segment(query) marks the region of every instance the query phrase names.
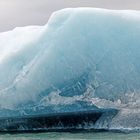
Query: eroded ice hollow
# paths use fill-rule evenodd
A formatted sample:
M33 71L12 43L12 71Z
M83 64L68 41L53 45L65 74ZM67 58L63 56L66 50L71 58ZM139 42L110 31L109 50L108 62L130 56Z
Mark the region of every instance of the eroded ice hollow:
M11 31L0 33L0 109L0 116L6 116L32 114L59 112L106 108L112 108L120 110L118 114L108 122L103 121L99 121L96 127L109 127L113 129L136 129L140 128L140 47L140 11L118 10L110 10L91 8L78 8L74 9L68 8L53 13L48 23L43 26L38 26L18 27Z

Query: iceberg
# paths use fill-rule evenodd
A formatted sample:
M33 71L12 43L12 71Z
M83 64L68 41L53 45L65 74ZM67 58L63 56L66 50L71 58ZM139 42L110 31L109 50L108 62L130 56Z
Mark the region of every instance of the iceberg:
M0 33L0 117L9 117L29 115L35 115L48 113L61 113L75 111L82 111L106 109L120 110L117 114L109 119L111 113L107 113L98 120L94 127L104 129L117 129L140 130L140 61L140 42L139 38L140 28L140 11L124 10L112 10L93 8L68 8L53 13L46 25L42 26L38 26L18 27L11 31Z

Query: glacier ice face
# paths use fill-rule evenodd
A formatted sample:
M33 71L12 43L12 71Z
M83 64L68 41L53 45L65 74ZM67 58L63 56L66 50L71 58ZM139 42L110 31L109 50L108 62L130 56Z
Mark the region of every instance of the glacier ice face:
M124 117L126 113L130 114L131 110L139 110L140 104L140 61L140 42L139 38L140 28L140 11L120 11L89 8L79 8L73 9L69 8L53 13L48 23L44 26L33 26L16 28L12 31L0 33L0 105L2 114L4 109L16 110L18 108L23 114L31 111L26 111L31 109L40 111L40 107L45 107L48 112L53 111L63 111L67 109L87 109L99 107L106 108L116 108L122 111L112 123L112 127L123 127ZM134 113L130 115L134 121L136 116L139 122L140 121L140 117L133 111ZM125 122L124 127L128 127Z

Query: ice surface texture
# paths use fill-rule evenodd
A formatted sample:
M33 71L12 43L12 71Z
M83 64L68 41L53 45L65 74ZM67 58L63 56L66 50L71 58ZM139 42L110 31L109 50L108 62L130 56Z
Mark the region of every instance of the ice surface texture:
M14 30L6 32L0 34L0 106L2 110L7 109L14 110L18 108L21 111L27 108L31 108L44 106L55 107L55 111L65 110L64 106L69 105L70 109L93 108L99 107L108 108L116 108L121 110L117 117L113 119L112 128L120 128L124 127L128 128L138 128L140 125L140 118L138 114L140 107L140 27L140 11L130 11L126 10L122 11L100 9L88 8L79 8L73 9L69 8L53 13L48 23L44 26L35 26L16 28ZM137 122L132 124L127 122L132 122L136 120Z

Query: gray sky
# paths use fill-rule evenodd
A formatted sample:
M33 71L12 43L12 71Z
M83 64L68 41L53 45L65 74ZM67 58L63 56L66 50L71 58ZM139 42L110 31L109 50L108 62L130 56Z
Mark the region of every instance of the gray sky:
M0 0L0 32L12 29L18 26L35 25L43 25L47 23L48 19L52 12L63 8L70 7L96 7L100 8L117 9L131 9L140 10L140 0Z

